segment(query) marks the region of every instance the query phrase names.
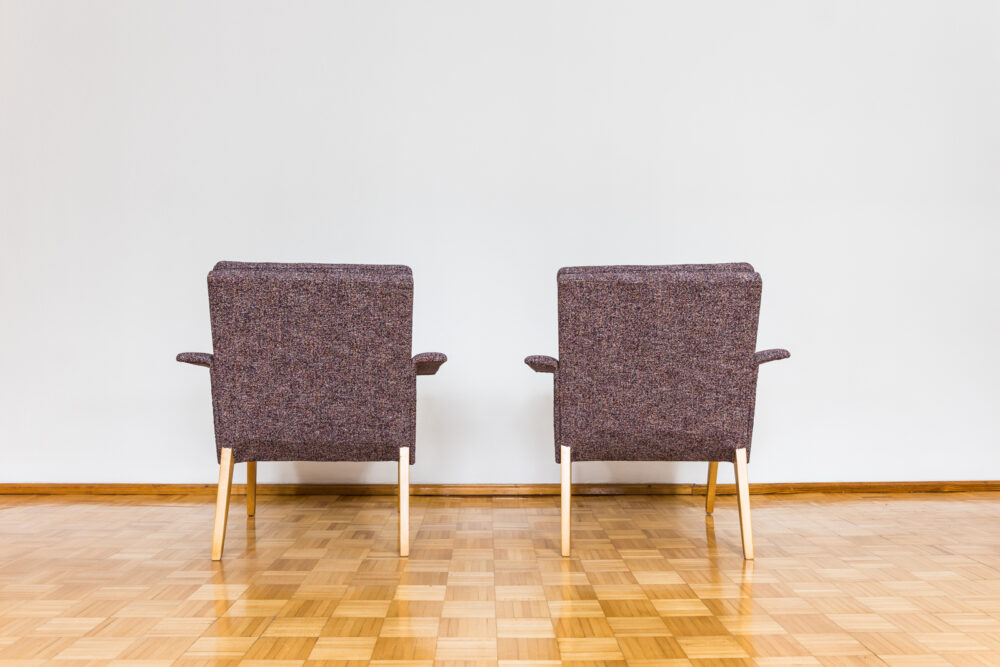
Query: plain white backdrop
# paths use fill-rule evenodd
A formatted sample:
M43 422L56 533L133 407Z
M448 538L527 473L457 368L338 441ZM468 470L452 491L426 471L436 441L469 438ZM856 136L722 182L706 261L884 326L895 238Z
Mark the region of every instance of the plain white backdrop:
M751 482L1000 479L997 259L1000 233L1000 5L989 1L842 0L738 2L424 0L340 1L0 0L0 482L213 482L216 478L208 371L174 362L177 351L211 351L205 276L216 260L408 263L415 274L414 351L444 351L451 358L437 376L419 378L416 483L557 482L551 421L551 376L531 373L522 357L557 353L555 272L563 265L750 261L765 279L758 348L788 347L793 357L761 368ZM261 464L261 482L391 482L393 464ZM578 481L702 482L705 464L577 464Z

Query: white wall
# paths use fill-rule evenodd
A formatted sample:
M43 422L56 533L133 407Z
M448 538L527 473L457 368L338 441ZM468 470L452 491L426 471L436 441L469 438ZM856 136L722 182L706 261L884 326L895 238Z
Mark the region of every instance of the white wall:
M997 259L1000 236L1000 10L995 2L887 0L716 2L491 0L342 2L0 0L0 482L212 482L216 479L208 372L172 361L178 351L211 351L205 275L217 259L410 264L416 277L414 351L445 351L451 359L438 376L419 379L416 482L554 482L550 376L534 375L520 360L529 353L556 354L556 269L573 264L751 261L765 277L759 348L787 346L793 359L762 367L751 474L754 481L1000 479ZM390 482L396 473L391 464L267 464L261 481ZM579 481L703 481L704 465L578 464Z

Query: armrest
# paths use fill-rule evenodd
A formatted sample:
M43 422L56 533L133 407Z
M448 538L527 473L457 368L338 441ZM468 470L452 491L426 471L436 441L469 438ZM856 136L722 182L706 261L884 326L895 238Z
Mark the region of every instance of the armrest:
M556 373L558 366L558 360L552 357L543 355L533 355L525 358L524 362L537 373Z
M757 351L754 356L755 365L758 365L772 361L785 359L790 357L789 351L779 348L760 351Z
M186 363L200 366L211 367L214 358L212 353L204 353L184 352L178 354L175 359L179 362Z
M445 354L437 352L426 352L415 355L412 359L416 375L434 375L442 364L448 360Z

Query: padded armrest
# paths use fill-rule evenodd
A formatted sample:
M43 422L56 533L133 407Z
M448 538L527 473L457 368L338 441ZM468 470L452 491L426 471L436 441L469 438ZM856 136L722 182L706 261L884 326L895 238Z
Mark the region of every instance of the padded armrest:
M202 366L211 367L214 358L213 354L207 353L183 352L176 355L176 360L179 362Z
M760 351L757 351L754 356L755 363L758 365L772 361L785 359L790 357L790 354L788 350L778 348Z
M447 355L437 352L426 352L415 355L412 359L416 375L434 375L443 363L447 362Z
M552 357L543 355L533 355L525 358L524 362L537 373L556 373L558 366L558 360Z

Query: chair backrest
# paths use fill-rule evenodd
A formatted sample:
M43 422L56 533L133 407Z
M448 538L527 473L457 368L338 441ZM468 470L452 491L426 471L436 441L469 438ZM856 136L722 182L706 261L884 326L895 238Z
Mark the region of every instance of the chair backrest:
M208 277L214 354L212 381L217 447L233 447L236 460L317 460L398 461L400 446L414 447L415 376L411 359L413 280L409 266L370 265L278 264L219 262Z
M757 372L754 357L762 280L749 264L574 267L559 270L559 362L556 392L557 444L572 446L573 460L732 460L733 450L750 444Z

